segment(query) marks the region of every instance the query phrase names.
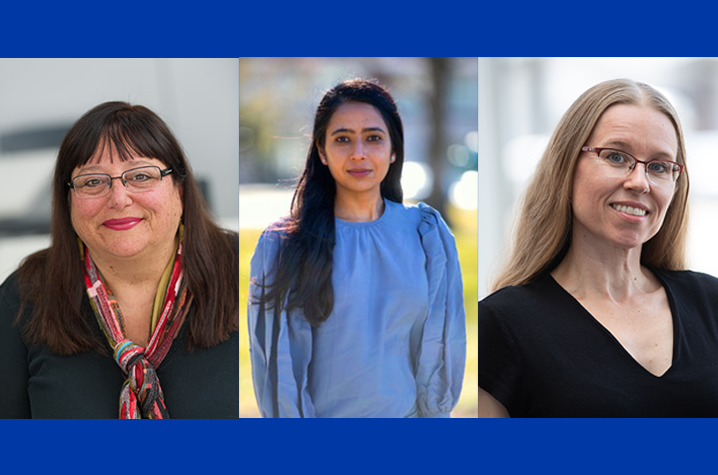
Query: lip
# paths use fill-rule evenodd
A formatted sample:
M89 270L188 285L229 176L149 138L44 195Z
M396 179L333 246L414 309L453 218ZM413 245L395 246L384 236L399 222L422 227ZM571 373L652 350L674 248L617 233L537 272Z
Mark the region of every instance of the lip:
M128 217L130 218L112 219L108 220L102 223L102 225L110 229L118 231L128 230L133 228L143 220L142 218Z
M348 171L346 172L355 177L364 177L369 175L372 171L371 169L364 169L356 168L358 169L354 169L346 170Z
M620 201L618 202L613 202L609 204L609 207L618 214L625 219L632 222L641 222L647 218L650 212L647 206L641 203L630 201ZM643 210L646 213L642 216L638 216L626 213L615 208L613 205L621 206L630 207Z

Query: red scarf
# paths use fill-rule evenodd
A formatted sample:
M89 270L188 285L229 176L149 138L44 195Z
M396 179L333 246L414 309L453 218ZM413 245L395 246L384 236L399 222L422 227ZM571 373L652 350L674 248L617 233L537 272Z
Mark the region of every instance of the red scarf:
M146 348L141 347L125 337L122 330L120 309L110 290L105 285L89 254L89 250L85 248L84 255L85 283L91 304L100 326L103 330L114 353L114 357L126 379L121 389L119 413L120 419L138 419L143 418L156 419L169 418L161 386L155 370L163 360L180 328L184 316L192 300L183 278L182 265L182 244L180 238L169 283L165 295L161 313Z

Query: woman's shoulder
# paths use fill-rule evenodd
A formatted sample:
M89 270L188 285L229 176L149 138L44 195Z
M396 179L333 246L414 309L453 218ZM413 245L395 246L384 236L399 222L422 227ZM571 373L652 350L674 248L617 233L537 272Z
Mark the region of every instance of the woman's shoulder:
M707 273L690 270L677 270L655 269L652 268L653 271L661 274L667 279L679 281L680 280L686 280L694 282L705 282L718 284L718 278Z
M437 225L442 224L446 224L440 212L425 202L418 202L415 204L404 204L398 205L403 208L406 213L414 216L418 219L425 221L429 224L433 224Z
M479 301L479 315L484 311L497 314L514 315L520 315L531 314L542 311L547 311L556 305L562 303L565 293L549 274L538 278L528 284L504 287L495 291Z
M451 229L443 218L440 212L429 205L419 201L416 205L401 205L403 212L415 225L422 242L422 244L428 255L437 252L442 254L452 256L454 259L458 254L456 246L455 238Z
M7 277L0 287L0 298L7 299L15 299L19 302L21 299L21 281L22 283L22 292L41 287L45 285L47 256L48 249L44 249L26 257L20 265L19 268Z
M714 298L718 301L718 278L709 274L690 270L681 270L677 271L673 270L651 269L663 282L669 286L674 293L693 297L704 296Z
M264 237L272 238L277 237L286 237L291 230L294 222L290 216L285 216L270 224L263 230L262 235Z
M12 306L15 304L19 304L20 296L19 298L18 281L18 272L17 270L5 279L5 280L0 286L0 301L3 305Z
M271 245L278 245L280 242L288 237L291 231L292 222L289 217L285 217L267 226L260 235L258 242L257 247Z
M279 249L282 242L289 235L291 222L289 218L285 217L271 224L264 229L260 235L256 245L252 259L252 267L262 266L266 263L273 261Z
M404 204L386 200L387 207L391 207L394 214L414 224L418 229L420 234L425 235L433 231L437 231L448 236L453 236L451 230L439 211L424 202L419 202L415 204Z
M0 328L6 329L14 326L17 321L18 315L22 306L23 299L20 289L20 284L19 269L8 276L0 287ZM23 315L20 321L26 322L28 317L32 314L32 303L28 301L23 311Z

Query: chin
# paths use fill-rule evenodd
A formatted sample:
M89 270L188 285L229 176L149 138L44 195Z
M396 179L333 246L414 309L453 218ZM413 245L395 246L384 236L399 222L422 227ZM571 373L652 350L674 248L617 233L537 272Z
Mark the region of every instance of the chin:
M351 186L346 186L345 188L347 192L354 193L365 193L381 189L380 188L380 184L354 184Z
M141 251L131 250L126 250L121 251L109 251L108 253L110 254L116 258L131 258L139 254L140 252Z
M113 256L117 258L129 258L135 256L139 254L143 251L145 247L136 245L130 246L120 244L113 246L109 246L98 248L98 251L104 254Z
M640 249L646 240L641 239L633 237L635 238L618 238L611 241L617 246L627 250L639 248Z

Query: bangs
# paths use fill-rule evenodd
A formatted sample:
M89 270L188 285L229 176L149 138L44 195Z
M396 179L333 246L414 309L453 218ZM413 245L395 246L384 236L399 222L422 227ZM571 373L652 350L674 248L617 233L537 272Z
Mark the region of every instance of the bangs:
M66 135L60 147L54 178L55 186L64 199L65 193L65 184L69 182L75 169L90 164L98 163L104 155L112 162L126 162L137 158L156 159L173 170L171 178L174 183L183 183L188 173L184 152L168 127L155 113L143 106L134 106L121 102L104 103L89 111L79 119Z
M125 162L137 158L152 158L157 159L166 164L165 155L164 151L160 149L159 143L152 133L143 128L136 127L131 130L119 123L111 123L102 130L97 140L92 153L84 159L80 166L96 161L98 161L107 151L111 164L117 159L121 162Z

